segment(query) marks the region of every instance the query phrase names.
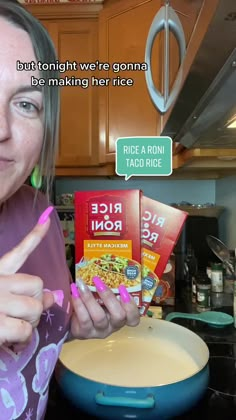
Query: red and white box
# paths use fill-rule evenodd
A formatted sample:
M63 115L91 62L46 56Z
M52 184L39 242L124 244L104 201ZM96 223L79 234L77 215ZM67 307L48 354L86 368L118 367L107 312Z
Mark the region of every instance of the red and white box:
M115 294L119 294L118 287L123 283L139 307L142 303L141 276L141 190L110 190L108 191L99 191L75 192L75 259L76 282L80 277L95 295L98 301L102 304L92 280L94 276L99 276L112 290Z
M141 252L142 274L142 307L140 310L141 315L145 315L151 302L159 281L163 274L174 247L179 237L184 224L187 217L188 213L164 204L142 195L141 207L142 211L141 232Z

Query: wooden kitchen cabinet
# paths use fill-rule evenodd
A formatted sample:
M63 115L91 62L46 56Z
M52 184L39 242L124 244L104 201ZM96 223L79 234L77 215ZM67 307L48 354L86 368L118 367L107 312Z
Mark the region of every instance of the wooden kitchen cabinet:
M111 81L107 87L101 86L84 89L80 87L62 87L60 131L60 141L56 172L57 176L112 176L116 173L114 168L115 156L115 139L124 136L153 136L160 135L171 110L162 116L155 108L148 93L144 71L121 71L117 73L110 69L109 71L64 73L61 77L70 76L89 78L93 76L100 78L130 78L134 80L134 85L129 87L113 87ZM47 28L56 46L60 61L93 62L97 60L104 63L140 63L144 62L146 44L149 28L160 7L164 4L163 0L98 0L94 1L90 3L76 4L32 5L27 7ZM183 81L187 76L189 69L206 31L219 0L171 0L170 4L178 14L184 29L187 46L187 51L183 66ZM174 177L187 177L191 174L194 179L201 177L199 170L203 167L204 176L212 168L212 177L217 178L218 164L217 153L206 156L199 151L191 155L184 150L173 158ZM163 32L156 37L152 54L152 73L155 85L162 93L163 89L164 54L163 47ZM175 79L179 65L179 53L175 38L170 36L170 85ZM227 169L221 165L222 173Z
M170 4L177 14L180 20L184 30L186 43L186 55L182 67L182 83L184 82L189 72L191 66L202 41L218 4L219 0L171 0ZM179 50L176 39L170 32L170 71L169 75L170 81L170 86L172 86L176 78L179 68ZM169 117L174 105L163 115L162 123L164 127ZM163 37L160 45L161 51L162 57L164 53L163 41Z
M88 167L96 167L104 162L103 146L99 144L98 108L98 88L90 86L90 78L98 74L93 71L79 71L69 71L60 74L60 78L71 78L84 79L84 87L80 86L65 86L61 87L60 125L59 134L59 149L56 166L56 172L62 168L64 168L61 173L65 175L70 173L75 174L73 168ZM30 11L37 17L46 28L50 34L56 48L58 56L59 62L74 61L84 63L92 63L98 59L98 13L102 6L98 4L71 5L53 5L33 6L29 7ZM89 86L86 88L86 80L89 80Z
M63 86L61 89L61 106L60 119L59 142L59 150L56 167L62 167L96 166L100 164L101 157L99 147L98 112L98 88L90 86L90 78L97 73L90 71L79 71L70 71L60 74L60 78L76 78L81 80L81 85L77 86ZM75 20L60 20L53 22L49 22L41 21L48 29L53 39L57 49L59 61L63 63L67 61L74 62L89 63L93 62L97 59L98 51L97 38L98 40L98 24L96 19L79 19Z
M171 0L171 6L177 14L181 22L182 26L184 30L186 46L188 50L189 43L192 35L193 35L196 23L203 4L205 0L194 0L190 2L189 0ZM175 79L177 75L179 67L179 50L178 45L176 39L170 31L170 86L172 86Z
M133 86L127 87L121 87L113 86L111 82L108 87L100 88L99 99L100 139L100 143L105 145L106 157L106 162L114 162L115 158L115 142L118 137L127 136L154 136L160 134L160 124L161 116L156 110L151 101L146 85L145 71L120 71L119 73L113 72L111 68L108 72L100 72L103 77L112 79L118 76L122 78L130 78L134 80ZM100 61L109 63L112 68L112 63L143 63L145 58L145 47L148 34L149 28L154 17L161 5L161 0L122 0L118 1L108 1L104 3L104 7L99 16L99 57ZM162 64L159 58L159 38L153 47L153 78L157 87L161 88L161 72Z
M145 71L119 71L118 76L126 78L134 78L134 85L130 87L115 87L110 84L105 88L101 89L99 97L100 143L105 145L106 161L111 162L115 160L115 141L118 137L127 136L151 136L160 135L167 120L165 115L161 115L152 103L146 84ZM125 2L121 0L109 0L104 2L104 7L99 16L99 57L102 62L107 62L111 65L115 62L123 63L144 62L146 43L149 29L155 16L162 5L164 1L152 0L129 0ZM209 1L199 0L171 0L170 5L178 14L184 30L187 48L187 64L191 63L197 50L197 43L193 36L197 27L203 25L203 29L197 30L203 34L209 22L211 13L206 18L204 4L207 3L207 13L210 6ZM163 42L164 36L162 31L156 38L153 46L152 57L152 72L154 83L160 92L163 92L164 53ZM172 86L179 68L179 49L174 36L170 33L170 87ZM103 76L112 79L117 75L110 70ZM203 21L198 20L204 6ZM190 59L188 52L189 46L192 50ZM218 0L213 0L213 10Z

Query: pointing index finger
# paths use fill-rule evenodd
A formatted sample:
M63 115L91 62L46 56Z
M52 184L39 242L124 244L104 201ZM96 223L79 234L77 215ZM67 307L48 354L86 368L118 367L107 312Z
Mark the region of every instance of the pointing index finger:
M48 230L50 225L50 221L49 217L54 208L50 206L43 212L39 219L37 224L27 236L15 247L1 258L0 259L0 275L10 275L16 273L19 269L22 266L29 256L42 240L46 234Z

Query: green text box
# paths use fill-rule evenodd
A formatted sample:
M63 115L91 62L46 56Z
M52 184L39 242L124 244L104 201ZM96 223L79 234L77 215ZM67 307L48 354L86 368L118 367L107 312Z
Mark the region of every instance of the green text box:
M170 137L160 136L154 137L124 137L116 139L116 174L120 176L125 176L125 180L127 180L133 176L168 176L172 174L172 140Z

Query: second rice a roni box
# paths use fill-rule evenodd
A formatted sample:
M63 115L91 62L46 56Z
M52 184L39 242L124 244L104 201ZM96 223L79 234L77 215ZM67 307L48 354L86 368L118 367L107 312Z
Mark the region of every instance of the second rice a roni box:
M145 315L152 300L154 294L160 281L166 267L169 258L178 239L188 214L185 212L144 196L142 196L141 213L142 223L141 227L142 231L141 236L141 245L142 283L142 307L140 310L141 315Z
M99 276L105 284L110 287L115 294L119 295L118 286L124 284L138 306L142 304L141 281L141 190L109 190L107 191L97 191L75 192L75 263L76 281L81 278L95 295L97 300L102 303L100 298L93 283L93 276Z

